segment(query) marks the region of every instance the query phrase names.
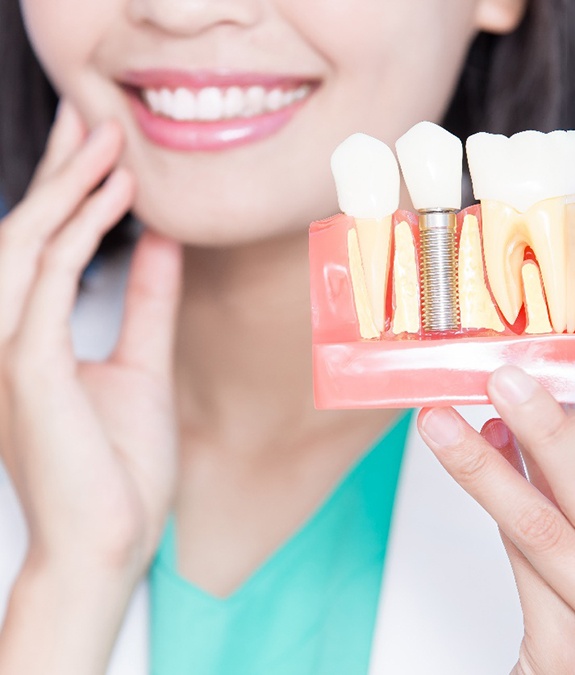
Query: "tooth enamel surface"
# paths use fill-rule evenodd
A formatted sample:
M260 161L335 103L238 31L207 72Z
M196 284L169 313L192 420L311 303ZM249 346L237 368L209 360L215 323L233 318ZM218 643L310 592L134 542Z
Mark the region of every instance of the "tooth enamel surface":
M160 90L159 95L159 100L158 102L160 111L163 115L168 116L173 116L174 108L173 99L173 95L171 91L165 88Z
M567 276L569 249L568 212L564 197L539 202L524 213L519 213L511 206L500 202L482 201L481 205L483 225L482 229L485 261L488 279L497 304L508 322L514 324L523 303L523 293L521 273L526 246L530 246L535 254L541 273L554 332L563 333L567 326L567 318L575 313L572 295L567 293Z
M303 85L299 87L294 91L294 100L297 101L304 99L310 92L310 87L307 85Z
M192 92L183 88L178 88L173 95L173 110L174 118L178 120L188 120L193 119L196 113L196 101Z
M279 89L274 89L266 95L265 101L267 109L271 111L277 111L282 107L283 103L283 92Z
M407 222L400 222L395 229L395 248L393 274L394 309L392 332L397 335L404 332L411 333L418 333L421 327L420 314L420 289L417 269L415 244L411 230Z
M145 100L149 108L155 113L159 113L161 110L160 92L152 90L148 90L144 92Z
M540 273L537 265L532 261L526 261L522 267L522 277L524 289L527 318L527 325L525 331L528 334L543 334L552 332L552 327L550 323L542 285Z
M386 144L365 134L358 133L349 137L338 146L332 155L331 166L336 185L339 205L342 212L355 218L365 219L384 218L394 213L398 209L400 188L399 169L393 152Z
M365 339L372 339L380 337L380 332L375 324L368 290L362 263L357 231L353 228L348 231L348 251L351 279L355 305L361 337Z
M197 97L197 116L200 121L214 121L223 118L223 97L220 89L213 87L208 87L201 90Z
M397 141L396 148L403 175L415 209L420 210L437 208L457 210L461 208L463 147L460 139L439 126L430 122L421 122L413 127Z
M152 112L179 121L211 121L260 115L267 112L275 112L289 106L311 94L311 87L304 85L296 89L284 90L278 87L268 90L260 86L245 88L234 86L222 89L218 87L207 87L194 91L181 86L173 91L167 88L157 89L146 89L142 91L142 99Z
M224 100L224 106L225 116L228 118L237 117L242 113L244 106L244 96L240 87L231 87L226 92Z
M246 99L244 113L247 116L254 116L262 113L265 106L266 93L264 88L260 86L255 86L249 88L246 94Z
M464 220L460 238L458 275L459 273L459 299L460 305L461 327L471 329L491 329L501 333L505 328L498 315L486 284L479 227L477 219L474 215L467 215Z
M573 194L575 190L573 166L575 159L575 140L572 132L559 131L546 134L534 131L525 131L510 137L485 133L474 134L467 140L467 153L475 198L481 201L498 201L511 206L519 212L526 212L536 203L557 197Z

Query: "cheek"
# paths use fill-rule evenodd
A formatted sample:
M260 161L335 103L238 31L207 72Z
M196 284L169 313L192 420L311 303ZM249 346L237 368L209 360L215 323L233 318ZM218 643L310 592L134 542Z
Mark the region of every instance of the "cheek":
M71 93L68 88L88 61L89 57L102 34L102 25L106 10L103 2L98 4L93 0L84 0L80 2L73 0L21 0L21 8L27 32L33 48L45 71L56 88Z
M290 19L312 47L321 54L329 67L331 90L341 115L350 114L362 118L373 132L377 131L376 117L380 120L380 138L392 143L398 130L403 132L410 120L419 121L426 116L438 121L446 107L469 45L476 32L474 21L476 0L342 0L336 4L331 0L317 0L311 3L300 0L281 0ZM397 127L393 120L403 120L404 124Z

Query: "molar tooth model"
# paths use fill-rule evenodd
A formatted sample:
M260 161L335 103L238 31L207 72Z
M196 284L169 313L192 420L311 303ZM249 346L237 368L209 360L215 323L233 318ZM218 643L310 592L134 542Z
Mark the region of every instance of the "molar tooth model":
M575 131L544 133L530 131L508 137L479 133L467 140L467 152L475 195L481 204L461 211L461 141L436 125L423 121L400 138L396 146L404 177L418 214L399 210L399 169L393 153L384 143L360 133L346 139L333 153L332 166L342 214L310 225L310 255L315 399L318 408L403 407L435 404L446 405L488 402L486 384L489 374L502 364L515 364L539 379L559 401L575 403Z

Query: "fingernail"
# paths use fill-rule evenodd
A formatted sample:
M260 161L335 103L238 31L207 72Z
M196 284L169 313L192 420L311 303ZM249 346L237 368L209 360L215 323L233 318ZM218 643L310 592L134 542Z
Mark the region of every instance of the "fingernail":
M510 403L516 405L520 405L525 403L531 399L539 386L536 381L519 368L511 366L506 366L495 371L491 378L491 385L501 397L506 399Z
M481 431L481 435L494 447L499 450L505 450L511 443L511 438L507 426L500 420L491 419L485 424Z
M521 474L525 476L525 471L522 458L513 436L503 421L499 419L493 419L486 422L481 431L481 436L489 443Z
M426 413L421 421L421 427L426 436L437 445L448 447L457 445L462 440L462 428L459 416L450 408L437 408Z

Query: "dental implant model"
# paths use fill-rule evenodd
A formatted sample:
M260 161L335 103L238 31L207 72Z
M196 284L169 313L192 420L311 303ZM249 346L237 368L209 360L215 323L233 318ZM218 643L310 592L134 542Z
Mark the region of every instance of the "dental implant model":
M426 122L417 125L398 141L397 150L405 181L418 214L396 209L399 201L398 167L391 150L381 142L358 133L340 144L333 156L332 166L342 213L310 226L310 257L315 401L318 408L396 407L488 403L486 384L491 372L505 363L519 366L541 381L560 402L575 403L575 132L524 132L510 138L480 133L468 139L467 150L475 196L481 203L461 211L462 147L460 141L436 125Z
M458 329L460 323L456 245L457 213L461 208L463 147L460 140L439 126L428 122L420 122L397 141L396 149L404 178L414 206L419 214L421 288L423 324L426 332L443 332Z

